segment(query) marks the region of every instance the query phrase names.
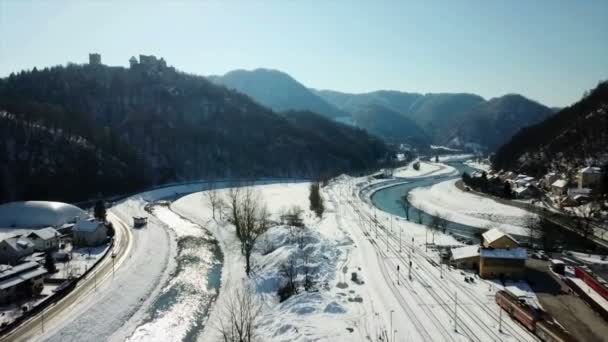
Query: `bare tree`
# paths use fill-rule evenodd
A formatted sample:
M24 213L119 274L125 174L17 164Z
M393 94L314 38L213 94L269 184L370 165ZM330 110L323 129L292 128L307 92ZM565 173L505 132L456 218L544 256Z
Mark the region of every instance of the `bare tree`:
M286 280L286 283L283 290L286 295L286 298L282 298L282 300L286 299L293 294L298 294L297 282L298 272L297 264L297 260L295 256L291 255L286 261L286 262L280 265L279 272Z
M251 187L246 187L231 198L235 205L231 211L234 213L233 222L237 228L237 236L241 243L241 250L246 262L246 273L249 277L251 270L251 256L255 246L255 242L270 228L269 214L265 204L258 193Z
M540 220L538 216L529 214L524 217L523 222L529 237L529 242L531 245L535 244L539 241L542 236L542 233L540 225Z
M409 221L409 213L411 206L410 202L408 200L407 195L403 194L398 201L405 214L407 220Z
M219 192L216 188L214 182L210 180L208 189L205 191L203 193L208 203L212 209L212 216L215 221L216 219L216 212L220 211L220 220L221 218L221 213L223 202Z
M432 242L434 245L434 240L436 233L440 232L441 231L446 231L448 222L442 214L438 212L436 212L432 215L431 222L429 223L429 227L431 230L432 238Z
M242 214L241 213L240 201L241 195L241 188L237 185L230 187L227 194L227 205L229 212L229 222L233 224L235 227L237 237L240 241L241 237L241 225L242 227L241 218Z
M251 287L237 288L231 292L229 296L225 296L217 328L221 334L223 342L250 342L255 341L262 309L262 304Z
M594 218L600 211L600 206L598 202L592 201L590 203L576 207L573 210L576 227L577 231L586 239L592 238L594 234L594 229L593 224Z
M417 220L418 224L422 224L423 222L423 209L421 205L416 211L417 215Z

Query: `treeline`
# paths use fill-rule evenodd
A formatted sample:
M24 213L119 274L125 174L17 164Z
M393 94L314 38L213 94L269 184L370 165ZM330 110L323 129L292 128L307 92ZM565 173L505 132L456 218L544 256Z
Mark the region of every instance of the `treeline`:
M555 115L540 123L523 129L513 137L510 141L499 149L493 159L493 169L518 170L534 176L542 176L551 168L557 170L587 165L591 161L599 162L608 158L608 82L604 81L573 105L565 108Z
M513 199L513 191L510 183L505 181L504 182L499 178L488 179L486 172L484 170L479 177L473 177L466 172L462 173L462 179L463 183L471 188L481 192L490 194L498 197L502 197L508 199Z
M308 177L321 174L329 175L372 169L389 156L389 150L382 142L362 131L336 123L312 113L304 112L279 115L259 105L246 96L211 83L204 78L179 72L172 68L148 70L144 68L128 69L120 67L69 65L21 72L0 80L0 103L2 139L0 147L0 185L3 189L0 201L27 199L82 200L94 196L128 192L146 186L175 181L213 177Z

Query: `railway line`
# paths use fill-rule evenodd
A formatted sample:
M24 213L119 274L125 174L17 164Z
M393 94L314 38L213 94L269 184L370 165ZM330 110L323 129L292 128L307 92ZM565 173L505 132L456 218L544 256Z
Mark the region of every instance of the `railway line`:
M408 248L412 249L411 260L413 264L418 266L420 271L413 273L413 278L422 285L426 292L438 305L452 321L450 325L454 322L454 310L450 310L454 302L453 295L456 291L464 295L463 301L464 305L458 305L457 326L463 335L473 341L499 341L515 339L519 341L536 341L535 337L515 323L507 320L502 322L503 332L498 332L496 326L499 321L499 313L478 297L473 290L462 284L460 279L451 272L443 272L443 280L438 273L437 262L433 260L418 246L411 242L399 245L399 237L396 229L392 231L384 224L377 222L372 213L361 203L355 187L349 185L345 192L343 188L333 199L337 206L341 204L350 209L354 215L358 219L359 227L370 243L374 245L378 255L386 262L381 264L382 272L402 307L407 307L407 302L387 267L396 269L397 265L404 267L411 261L403 254ZM446 324L434 311L423 304L422 297L410 288L410 292L417 300L417 304L431 319L432 323L446 341L453 341L457 340L456 336ZM423 330L421 334L428 333L418 317L414 317L415 322ZM408 315L417 315L408 307ZM408 289L407 285L403 285L403 289ZM356 200L349 198L351 194ZM342 197L341 201L335 197ZM435 286L428 286L431 282Z

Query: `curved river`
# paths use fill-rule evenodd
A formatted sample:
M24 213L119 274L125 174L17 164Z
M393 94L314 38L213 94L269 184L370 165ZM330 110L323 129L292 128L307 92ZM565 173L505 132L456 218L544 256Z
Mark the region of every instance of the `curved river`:
M379 209L398 216L405 217L404 211L398 201L404 194L408 194L412 189L420 187L426 187L448 180L461 177L463 172L471 173L477 171L466 165L461 161L455 161L445 163L459 171L457 175L443 175L424 177L417 179L404 179L408 182L399 184L378 190L372 194L371 199L372 203ZM449 221L447 228L452 234L461 236L475 241L479 239L478 234L483 229ZM417 208L412 205L410 209L410 221L418 222L418 212L422 213L422 224L428 224L432 220L432 215Z

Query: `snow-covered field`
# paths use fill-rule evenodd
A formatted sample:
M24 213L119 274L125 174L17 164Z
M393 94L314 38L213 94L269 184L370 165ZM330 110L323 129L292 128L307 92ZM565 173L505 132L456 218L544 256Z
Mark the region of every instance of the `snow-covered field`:
M475 156L472 154L452 154L450 155L439 155L438 158L439 162L446 162L455 161L466 160L471 158Z
M525 218L529 213L521 209L512 206L501 204L493 200L470 193L459 190L455 185L457 179L453 179L425 188L417 188L411 191L409 198L413 205L427 212L432 214L437 212L443 214L448 220L467 225L480 228L497 227L508 233L518 235L528 235L525 228Z
M498 332L498 309L493 299L494 293L501 288L494 283L479 279L474 283L465 283L460 270L442 269L437 265L438 253L433 247L424 251L425 228L382 212L376 214L380 225L377 230L371 221L373 209L359 198L357 188L352 184L361 181L343 177L322 190L327 210L322 220L316 219L308 209L308 184L280 184L256 186L275 218L285 209L297 204L305 210L304 221L307 227L303 250L290 236L291 228L281 225L272 228L260 242L254 258L253 277L247 278L244 272L244 263L233 227L228 223L214 221L201 193L186 196L173 203L171 208L179 214L208 229L215 235L224 254L220 293L200 341L213 341L219 339L217 327L222 316L222 305L232 293L231 289L252 286L264 303L262 316L258 333L261 341L375 341L395 334L395 341L487 341L491 340L518 341L534 341L534 337L513 322L503 321L503 334ZM308 265L314 269L319 292L302 292L280 303L275 292L282 281L279 275L278 267L291 257L300 258L304 250L309 254ZM436 244L455 245L459 244L451 236L438 234L434 237ZM453 301L457 292L458 332L454 331ZM412 260L411 281L408 276L408 263ZM350 279L354 271L358 281Z
M410 164L405 167L399 168L394 171L393 174L394 177L407 178L415 178L435 176L452 174L456 174L457 172L453 167L443 164L427 162L422 162L421 160L419 170L415 170L412 166L412 164Z
M482 171L489 172L491 169L491 165L490 165L486 163L477 162L473 160L467 160L464 164L472 168Z

